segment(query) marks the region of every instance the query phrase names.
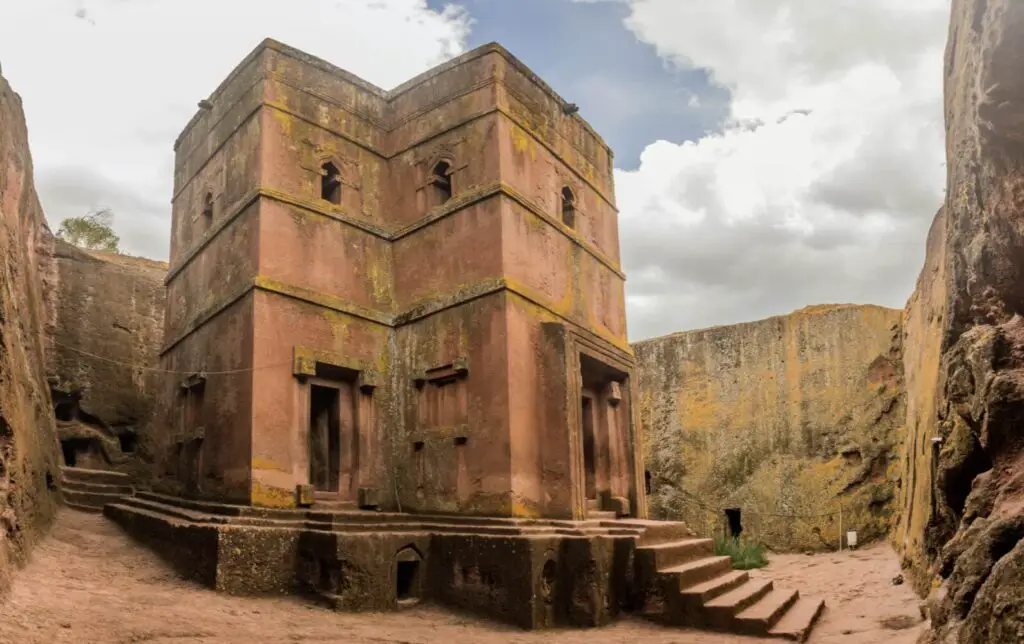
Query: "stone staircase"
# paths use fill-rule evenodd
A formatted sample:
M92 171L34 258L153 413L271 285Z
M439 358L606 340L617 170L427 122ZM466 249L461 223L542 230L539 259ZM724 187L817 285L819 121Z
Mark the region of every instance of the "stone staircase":
M62 488L65 505L76 510L97 513L102 512L105 504L118 502L132 495L134 490L129 476L119 472L69 467L61 467Z
M800 642L805 641L825 606L823 599L801 597L798 591L776 588L772 580L752 577L748 572L733 570L730 556L715 556L713 540L699 538L667 539L645 532L636 551L637 572L649 585L648 601L643 610L646 617L671 625L680 625L754 636L782 638Z

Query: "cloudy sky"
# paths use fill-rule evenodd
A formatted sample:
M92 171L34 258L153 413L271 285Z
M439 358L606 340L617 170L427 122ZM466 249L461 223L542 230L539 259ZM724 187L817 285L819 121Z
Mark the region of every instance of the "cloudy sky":
M0 66L25 103L40 195L52 226L97 207L111 207L125 252L167 259L173 141L197 105L263 37L271 36L342 66L378 85L388 88L462 51L493 40L503 43L580 110L615 149L630 333L634 340L686 329L757 319L817 303L856 302L901 307L912 289L923 258L925 232L943 196L942 61L949 11L946 0L342 0L0 0Z

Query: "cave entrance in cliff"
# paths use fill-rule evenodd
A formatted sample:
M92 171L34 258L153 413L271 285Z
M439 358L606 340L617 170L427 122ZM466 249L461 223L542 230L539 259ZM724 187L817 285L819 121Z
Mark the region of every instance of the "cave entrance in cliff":
M320 500L354 500L358 485L359 419L360 392L357 383L358 372L328 365L317 364L317 377L309 381L308 416L308 471L309 481Z
M728 534L731 538L738 539L743 530L741 518L741 508L730 508L724 510L726 517Z
M74 467L79 466L79 460L85 461L90 460L91 452L98 451L94 449L93 441L87 438L72 437L63 439L60 441L64 463L68 467Z

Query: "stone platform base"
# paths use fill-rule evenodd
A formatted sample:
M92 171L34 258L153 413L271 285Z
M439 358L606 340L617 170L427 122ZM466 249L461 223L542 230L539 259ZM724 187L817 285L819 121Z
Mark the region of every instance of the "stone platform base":
M528 629L601 626L611 621L622 611L635 611L663 622L803 640L821 611L821 602L808 602L793 591L777 591L732 572L727 558L714 557L710 539L696 539L682 523L629 520L572 521L415 515L353 510L272 510L196 501L142 492L106 506L103 512L166 559L181 575L223 592L246 595L303 593L341 610L393 610L425 600L463 609Z

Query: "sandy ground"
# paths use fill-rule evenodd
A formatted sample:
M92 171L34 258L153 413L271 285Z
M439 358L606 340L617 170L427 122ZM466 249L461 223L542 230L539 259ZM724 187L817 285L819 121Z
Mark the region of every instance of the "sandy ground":
M295 598L245 599L221 595L179 580L155 556L123 535L115 524L100 516L63 510L50 536L36 549L29 565L17 575L10 595L0 603L0 642L21 644L60 642L93 643L148 643L157 644L283 642L424 643L567 643L716 644L766 641L661 627L629 618L601 629L528 633L431 606L385 614L350 614L331 612ZM813 642L912 644L922 628L917 600L907 585L892 586L890 581L899 571L894 553L885 545L848 553L816 556L779 554L759 575L768 575L806 595L821 594L829 605L808 641Z

